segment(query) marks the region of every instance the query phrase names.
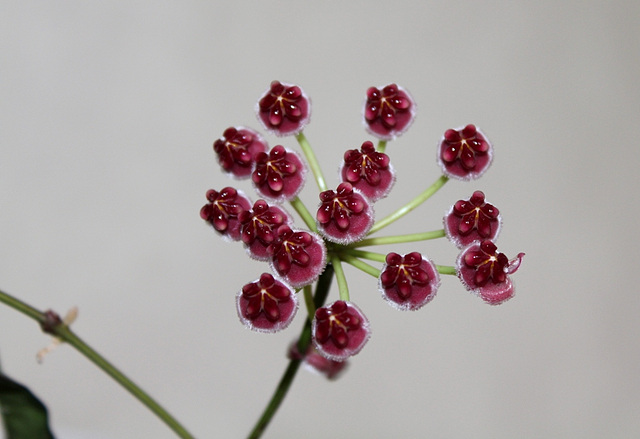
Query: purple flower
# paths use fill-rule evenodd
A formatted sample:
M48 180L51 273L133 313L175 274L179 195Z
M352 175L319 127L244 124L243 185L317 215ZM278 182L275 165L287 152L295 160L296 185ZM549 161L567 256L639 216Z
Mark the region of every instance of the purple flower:
M266 141L256 132L250 129L242 127L230 127L225 130L222 137L216 140L213 144L213 148L218 157L218 161L223 170L233 177L240 178L248 178L252 172L256 157L258 153L267 151L268 147Z
M459 249L463 248L475 241L484 240L495 240L501 228L501 217L498 209L494 206L486 202L484 193L480 191L475 191L469 200L459 200L450 208L444 219L444 227L446 235Z
M367 131L377 138L383 140L392 140L406 131L414 120L415 116L415 105L412 98L406 90L395 84L391 84L381 88L371 87L367 90L367 95L364 110L364 120Z
M295 85L282 83L278 81L273 81L268 89L258 103L257 108L257 114L259 119L267 130L279 136L283 136L300 133L310 118L310 111L311 107L309 98L305 95L301 88Z
M269 273L263 273L258 280L245 285L238 294L236 302L239 319L250 329L260 332L275 332L287 327L293 319L298 309L297 295L289 286L276 279Z
M315 346L320 354L329 359L337 361L343 361L359 352L367 342L370 336L369 322L362 312L352 303L339 300L333 303L317 309L312 324L312 335Z
M250 209L251 205L249 199L245 197L243 193L231 187L225 187L219 192L212 189L206 192L206 197L209 203L203 206L200 211L201 218L210 223L217 232L233 240L240 240L240 223L237 217L245 210Z
M492 146L484 134L472 124L470 124L462 128L454 129L450 129L445 132L440 142L438 152L438 161L442 169L443 173L449 177L461 180L473 180L478 178L487 170L491 163L493 154L493 150Z
M376 151L372 142L367 141L362 144L360 151L356 149L348 150L344 155L344 160L340 170L340 174L343 181L350 183L372 202L376 201L386 196L390 191L395 181L395 173L390 163L390 159L386 154Z
M432 300L435 296L440 283L439 275L434 264L416 251L402 256L393 252L388 254L379 279L379 286L384 299L393 307L400 310L417 310Z
M276 145L271 150L269 154L262 152L257 155L255 169L252 175L252 180L256 189L263 197L276 202L288 201L296 197L303 187L305 180L306 168L299 156L295 153L286 149L280 145Z
M335 191L329 190L320 193L321 204L318 209L316 217L319 231L330 241L345 244L357 241L364 237L373 224L373 214L368 200L354 189L350 183L342 182Z
M513 297L515 292L513 283L509 276L517 271L522 261L524 253L520 253L511 261L502 253L498 253L496 245L492 241L487 240L480 242L474 242L463 250L458 257L456 265L458 276L466 289L479 296L486 302L492 305L500 304Z

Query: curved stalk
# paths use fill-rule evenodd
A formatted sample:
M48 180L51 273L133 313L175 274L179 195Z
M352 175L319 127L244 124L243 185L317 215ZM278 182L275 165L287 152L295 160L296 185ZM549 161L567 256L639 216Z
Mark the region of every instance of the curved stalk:
M257 439L263 434L285 397L290 387L302 361L300 358L291 358L288 365L264 411L247 438L252 439ZM327 265L317 282L315 295L313 301L316 308L322 307L327 297L332 280L334 272L332 265ZM309 316L305 323L298 341L298 350L301 354L306 352L311 342L311 320Z
M61 323L48 329L46 331L75 348L79 352L110 376L149 409L181 438L186 439L194 439L194 437L172 416L159 404L125 375L76 335L71 330L66 324ZM46 320L45 314L14 297L0 290L0 301L35 320L42 325Z

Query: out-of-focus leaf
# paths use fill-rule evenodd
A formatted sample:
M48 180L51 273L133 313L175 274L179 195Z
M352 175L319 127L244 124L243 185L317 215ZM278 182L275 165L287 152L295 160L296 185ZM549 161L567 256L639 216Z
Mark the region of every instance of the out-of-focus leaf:
M55 439L49 428L47 410L43 403L38 400L26 387L12 380L0 371L0 414L3 418L6 431L7 439Z

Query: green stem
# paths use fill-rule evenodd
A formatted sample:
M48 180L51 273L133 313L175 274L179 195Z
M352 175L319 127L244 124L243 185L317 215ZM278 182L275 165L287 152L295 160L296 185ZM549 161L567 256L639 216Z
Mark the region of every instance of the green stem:
M379 140L377 147L377 151L381 153L384 153L386 149L387 141L385 140Z
M304 287L303 291L305 302L305 303L307 310L308 318L311 319L314 317L316 309L313 300L313 294L311 289L311 285L308 285Z
M346 301L350 300L348 285L346 279L342 266L341 261L338 255L333 253L329 256L335 272L339 290L340 300Z
M53 328L53 334L57 337L71 345L79 352L110 376L147 407L181 438L186 439L194 439L194 437L174 418L161 406L152 398L115 367L72 332L70 328L64 323ZM43 313L4 292L0 291L0 301L13 308L25 314L40 323L45 322L45 317Z
M56 335L75 348L86 357L111 377L154 413L181 438L195 438L188 431L151 397L115 367L72 332L67 326L61 326L55 331Z
M379 278L381 272L380 270L349 254L341 254L341 259L345 262L376 278Z
M315 219L310 213L302 201L297 196L291 200L290 204L299 215L311 231L317 232L317 228Z
M447 176L443 175L438 179L432 185L404 206L385 218L375 223L368 234L372 234L394 222L414 209L424 202L439 190L449 179Z
M441 274L452 275L456 276L457 272L456 267L450 266L436 265L436 267L437 271Z
M378 253L367 251L352 249L346 249L339 255L342 257L346 255L358 258L362 258L365 259L384 263L386 260L386 255Z
M45 319L44 314L38 310L12 296L7 293L0 291L0 301L20 312L35 320L39 323L42 323Z
M302 361L300 358L291 358L289 363L272 397L261 416L248 437L250 439L258 439L266 429L285 397L290 387ZM326 300L332 280L334 271L331 265L327 265L324 272L321 274L316 286L316 292L313 300L315 308L323 306ZM308 317L302 330L298 343L298 351L303 354L306 353L311 342L311 319Z
M439 229L434 231L410 234L380 237L367 238L349 245L350 248L378 245L394 244L399 243L414 242L435 239L440 238L445 236L445 232L444 229Z
M302 131L295 136L297 140L300 145L314 176L320 191L326 191L327 187L320 167L314 152L305 136Z

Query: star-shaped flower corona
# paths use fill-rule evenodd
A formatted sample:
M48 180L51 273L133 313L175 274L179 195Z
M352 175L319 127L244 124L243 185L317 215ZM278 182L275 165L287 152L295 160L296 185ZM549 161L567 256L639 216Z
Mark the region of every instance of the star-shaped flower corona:
M391 140L402 134L409 128L415 117L415 104L407 91L394 83L381 88L371 87L367 90L367 94L364 109L364 120L367 131L377 138L383 140Z
M493 156L493 147L484 134L472 124L470 124L462 128L454 129L450 129L445 132L440 142L438 150L438 161L444 174L451 178L462 180L473 180L478 178L487 170L491 163Z
M297 134L302 131L304 127L309 121L311 105L309 99L299 86L283 83L277 81L273 81L268 89L258 103L257 108L257 114L259 119L267 130L278 136L283 136Z
M250 209L251 204L248 198L241 192L231 187L225 187L219 192L212 189L206 192L206 197L209 202L201 208L200 213L201 218L210 223L216 231L232 240L240 240L240 223L237 217L245 210Z
M225 130L222 137L213 142L213 148L218 157L218 161L223 170L233 177L240 178L247 178L251 175L257 154L268 150L268 146L265 140L255 131L248 128L240 127L230 127Z
M400 310L417 310L432 300L435 296L440 283L439 275L434 264L416 251L403 256L393 252L388 254L379 279L379 287L384 299L393 307Z
M344 154L344 160L340 170L340 174L343 181L350 183L372 202L376 201L386 196L390 191L395 181L395 173L390 163L390 159L386 154L376 151L373 143L369 141L365 141L362 145L360 150L355 149L349 150Z
M241 238L247 249L248 254L253 258L259 260L269 260L271 258L267 251L268 246L275 240L278 227L284 224L291 224L292 220L288 213L278 206L270 206L265 200L258 200L253 204L253 209L243 211L238 218L241 224Z
M267 251L271 258L271 264L273 269L295 289L314 282L322 272L326 264L326 249L323 241L317 234L303 231L295 231L285 224L277 228L276 239L268 246Z
M521 264L524 253L520 253L511 261L502 253L498 253L496 245L490 239L480 242L475 242L464 249L458 257L456 265L458 276L466 289L479 296L486 302L492 305L498 305L514 296L515 289L509 275L515 273Z
M257 192L269 200L276 202L289 201L296 197L298 193L302 190L305 180L306 168L299 156L295 153L286 149L280 145L275 145L268 154L263 152L257 155L255 169L252 175L252 180Z
M245 285L237 295L236 301L238 316L243 324L254 331L263 332L275 332L287 327L293 319L298 309L297 295L290 287L278 280L268 273L263 273L258 280Z
M326 358L337 361L343 361L359 352L370 338L370 329L368 320L355 304L339 300L316 310L312 325L312 336L317 350Z
M323 191L320 195L321 204L317 212L317 223L319 231L330 241L345 244L351 243L359 240L366 234L373 224L373 213L368 200L354 189L350 183L342 182L335 191L331 190Z
M444 219L444 227L446 235L458 248L462 249L475 241L486 240L495 240L501 228L501 217L498 209L494 206L486 202L484 193L480 191L475 191L469 200L459 200L450 208Z

